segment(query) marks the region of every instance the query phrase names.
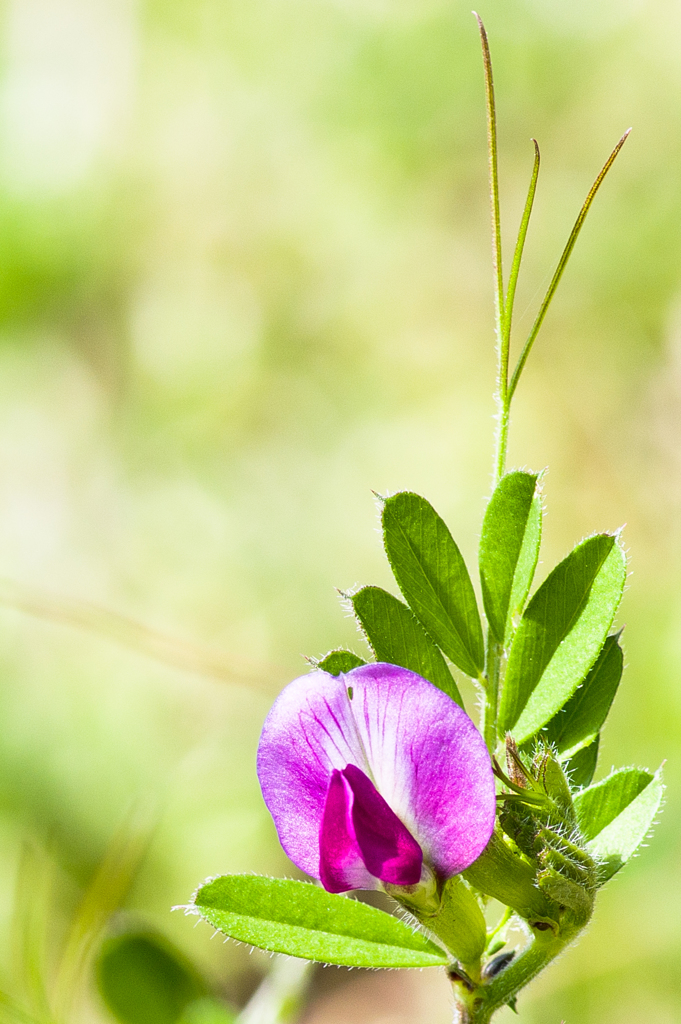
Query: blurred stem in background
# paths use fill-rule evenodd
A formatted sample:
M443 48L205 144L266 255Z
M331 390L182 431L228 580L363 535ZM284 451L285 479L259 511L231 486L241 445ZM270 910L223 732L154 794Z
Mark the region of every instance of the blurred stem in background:
M0 1023L5 1024L65 1024L78 1019L95 970L102 1000L119 1024L288 1024L298 1015L313 965L305 961L278 957L240 1014L235 1012L211 989L192 964L168 940L124 916L115 919L137 875L153 834L157 811L140 803L135 807L113 837L104 858L84 892L61 949L53 973L53 935L53 865L50 857L34 845L26 842L18 874L13 911L13 958L16 994L0 991Z

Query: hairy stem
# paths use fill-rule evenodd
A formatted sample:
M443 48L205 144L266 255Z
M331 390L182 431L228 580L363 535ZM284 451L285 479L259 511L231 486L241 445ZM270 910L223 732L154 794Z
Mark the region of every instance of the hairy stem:
M485 675L486 680L484 698L482 731L489 752L493 756L497 743L497 724L499 689L500 668L503 649L494 639L490 630L488 630Z
M479 26L482 48L486 95L490 196L493 243L493 263L495 278L495 298L497 337L501 347L504 312L504 294L502 260L502 252L498 174L496 109L491 59L487 35L481 18L475 14ZM500 352L502 364L504 361L504 353ZM508 352L505 361L507 370Z
M459 981L454 981L455 1003L454 1024L488 1024L495 1012L504 1006L574 940L580 929L571 928L556 934L551 930L534 930L534 937L511 964L495 977L471 989Z
M495 97L491 58L486 30L480 16L475 14L479 27L482 49L485 84L487 117L490 203L492 230L492 255L495 285L494 293L495 307L495 331L497 343L497 384L496 389L497 417L496 450L494 472L495 486L503 473L505 464L508 429L508 386L510 334L506 329L506 317L503 276L497 145L497 130Z
M516 289L523 252L535 196L540 162L539 146L534 138L535 158L525 206L522 216L501 318L497 391L497 419L496 448L494 464L494 485L498 484L505 471L510 420L510 410L512 394L508 384L508 374L513 311Z

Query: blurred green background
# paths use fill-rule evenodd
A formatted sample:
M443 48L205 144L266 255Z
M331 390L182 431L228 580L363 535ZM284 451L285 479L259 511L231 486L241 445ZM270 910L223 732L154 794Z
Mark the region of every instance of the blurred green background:
M126 814L141 816L154 835L124 903L126 918L168 936L233 1004L241 1006L272 963L171 911L208 875L238 871L291 873L260 797L253 763L259 730L273 696L315 656L341 643L364 649L333 588L392 581L381 550L372 491L418 490L448 522L471 567L491 476L494 358L483 85L476 26L467 4L446 0L3 0L0 57L0 577L0 888L0 987L21 997L23 963L16 924L24 901L44 907L47 974L55 970L69 920ZM589 934L521 999L526 1024L673 1024L681 1019L681 763L681 7L671 0L490 0L482 7L495 59L506 252L524 201L536 135L544 162L516 308L519 344L591 181L626 127L635 129L597 200L517 394L509 465L548 467L542 574L584 535L624 524L632 574L622 611L628 670L603 743L599 774L614 764L667 765L668 801L653 843L603 894ZM435 972L315 972L306 1022L445 1024L450 1015L446 982ZM75 997L70 1021L111 1021L89 982ZM146 634L96 609L130 617L162 635Z

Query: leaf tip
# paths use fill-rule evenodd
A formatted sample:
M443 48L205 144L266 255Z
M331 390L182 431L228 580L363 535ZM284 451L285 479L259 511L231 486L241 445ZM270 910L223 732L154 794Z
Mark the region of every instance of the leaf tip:
M483 22L481 16L474 10L471 12L476 19L478 24L479 29L481 38L483 43L483 47L487 52L488 48L488 43L486 30Z

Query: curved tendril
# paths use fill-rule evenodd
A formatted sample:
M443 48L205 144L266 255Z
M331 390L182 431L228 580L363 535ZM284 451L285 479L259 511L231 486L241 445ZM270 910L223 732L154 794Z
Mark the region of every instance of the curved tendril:
M593 184L581 209L559 261L548 289L514 371L508 389L508 402L510 403L530 352L537 336L561 278L572 252L578 236L597 192L632 129L628 129L618 142Z
M504 311L504 331L510 347L511 326L516 287L528 228L534 201L540 165L540 152L537 140L532 138L535 152L533 168L527 197L521 221L507 289Z

